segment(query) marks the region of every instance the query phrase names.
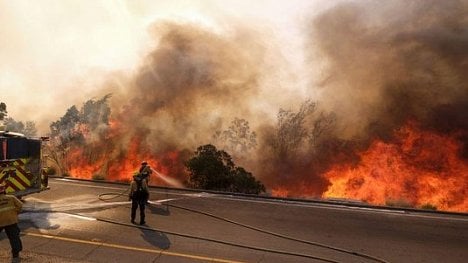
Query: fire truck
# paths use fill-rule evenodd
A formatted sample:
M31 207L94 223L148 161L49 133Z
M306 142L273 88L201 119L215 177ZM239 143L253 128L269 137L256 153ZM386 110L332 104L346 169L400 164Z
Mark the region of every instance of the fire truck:
M21 197L30 194L39 192L48 189L48 180L45 170L45 159L43 153L43 147L48 138L46 137L35 138L29 137L19 133L4 131L0 131L0 183L5 183L6 187L6 193Z

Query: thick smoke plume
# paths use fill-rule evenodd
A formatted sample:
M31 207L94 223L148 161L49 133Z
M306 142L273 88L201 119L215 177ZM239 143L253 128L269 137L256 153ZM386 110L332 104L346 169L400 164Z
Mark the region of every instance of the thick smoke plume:
M254 98L260 75L261 54L257 53L254 46L240 36L224 37L195 26L172 24L155 25L154 31L155 37L158 41L157 46L149 55L134 79L130 82L129 102L120 116L129 129L129 133L138 132L146 138L150 144L155 145L162 150L166 148L179 149L187 147L191 149L210 138L222 119L234 118L234 114L247 115L249 101Z
M322 101L336 112L339 118L340 128L337 135L346 138L368 139L374 137L388 138L394 129L399 127L410 118L422 123L428 128L441 132L462 131L466 132L468 127L468 115L466 111L468 104L468 48L468 3L464 1L392 1L386 4L369 2L358 4L343 4L335 7L314 20L311 26L311 41L318 46L318 51L315 55L326 61L327 76L321 84L323 91Z

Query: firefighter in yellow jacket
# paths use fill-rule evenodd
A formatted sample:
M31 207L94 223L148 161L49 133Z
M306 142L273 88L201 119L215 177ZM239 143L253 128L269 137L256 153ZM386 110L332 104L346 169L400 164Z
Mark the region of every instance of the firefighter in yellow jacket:
M0 233L5 229L7 235L11 246L13 259L19 259L19 252L22 251L22 243L20 237L20 230L18 226L18 214L21 210L22 206L22 202L12 195L6 195L6 186L2 183L0 186Z

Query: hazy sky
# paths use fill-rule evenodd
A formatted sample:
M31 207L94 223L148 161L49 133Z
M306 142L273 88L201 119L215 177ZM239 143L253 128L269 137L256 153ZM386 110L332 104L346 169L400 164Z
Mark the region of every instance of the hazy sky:
M282 51L278 55L291 64L285 64L285 69L291 73L290 86L300 90L308 80L301 78L304 56L301 49L303 43L302 32L310 17L331 5L330 1L293 0L283 1L237 1L202 1L189 1L123 0L95 1L49 0L27 1L0 0L0 101L7 103L9 115L16 120L36 122L40 132L47 132L49 123L63 115L66 109L74 104L79 105L90 98L102 96L102 84L110 74L129 75L136 69L148 50L155 45L150 36L150 25L165 20L197 24L221 33L240 26L264 33L269 45L279 46Z

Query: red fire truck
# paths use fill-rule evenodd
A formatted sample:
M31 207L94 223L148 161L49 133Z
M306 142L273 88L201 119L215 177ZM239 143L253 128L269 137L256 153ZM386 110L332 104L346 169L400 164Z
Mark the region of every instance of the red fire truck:
M27 137L23 134L5 131L0 131L0 183L6 183L6 192L15 195L19 197L38 192L47 189L47 176L44 172L45 159L43 155L43 143L49 139L47 137L33 138Z

